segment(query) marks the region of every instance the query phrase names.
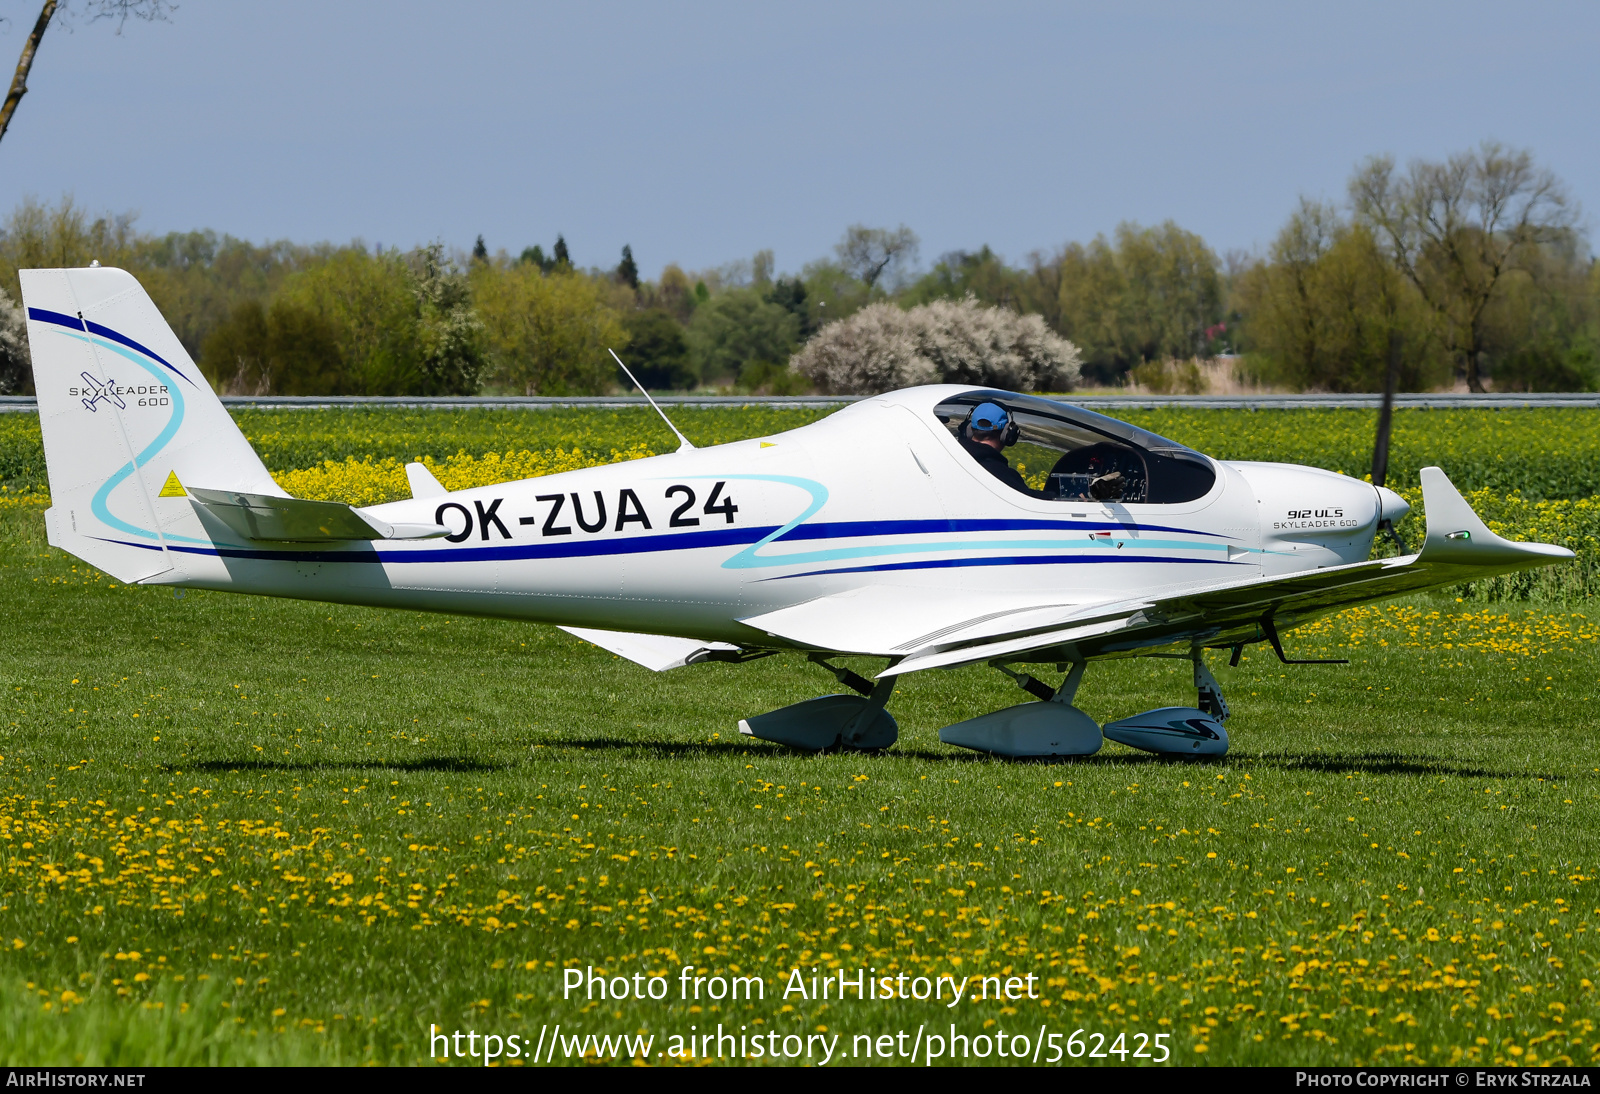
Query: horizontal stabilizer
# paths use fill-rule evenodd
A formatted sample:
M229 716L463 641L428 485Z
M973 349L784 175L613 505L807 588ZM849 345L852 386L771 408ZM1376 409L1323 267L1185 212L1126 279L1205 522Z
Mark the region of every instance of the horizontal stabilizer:
M219 520L241 537L252 540L278 542L332 542L435 538L449 534L450 528L435 524L394 524L380 520L346 504L189 487L186 491L196 505Z
M562 626L564 631L656 672L662 672L710 658L705 655L715 652L738 652L740 647L730 644L669 636Z

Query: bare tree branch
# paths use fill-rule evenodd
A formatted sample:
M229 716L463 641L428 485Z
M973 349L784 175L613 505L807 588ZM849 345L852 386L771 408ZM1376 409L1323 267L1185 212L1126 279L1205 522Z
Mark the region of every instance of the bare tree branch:
M1369 160L1351 181L1351 201L1357 214L1387 242L1393 260L1435 313L1444 343L1456 358L1472 391L1483 391L1481 363L1486 343L1484 316L1511 271L1521 268L1531 252L1572 232L1577 214L1553 173L1535 166L1528 152L1507 150L1495 142L1485 142L1477 151L1454 155L1443 163L1413 162L1405 178L1396 179L1393 160L1384 156Z
M8 94L0 111L0 138L3 138L18 105L27 91L27 80L39 43L57 9L57 0L46 0L34 27L25 44Z
M4 136L20 101L27 91L27 80L42 36L54 17L69 30L71 9L59 0L46 0L33 30L24 46L10 90L0 111L0 139ZM169 0L88 0L85 9L91 23L106 19L118 19L117 32L119 36L129 17L147 21L165 21L178 6Z
M177 10L177 5L169 0L89 0L86 7L90 23L115 19L118 24L116 32L119 36L128 19L135 18L144 21L166 21L172 12Z
M852 225L835 249L844 268L871 288L891 269L899 272L915 261L919 242L917 235L904 225L893 231L859 225Z

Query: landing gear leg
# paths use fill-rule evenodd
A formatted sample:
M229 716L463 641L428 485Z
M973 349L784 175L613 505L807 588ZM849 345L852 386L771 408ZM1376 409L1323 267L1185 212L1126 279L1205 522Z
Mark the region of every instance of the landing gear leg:
M1051 701L1071 705L1086 670L1087 661L1078 661L1073 663L1061 686L1053 696Z
M856 749L872 749L883 748L893 743L897 736L893 721L883 709L893 693L898 677L888 677L879 680L873 685L860 712L841 732L840 742L844 747ZM883 723L885 719L889 720L887 730ZM883 740L887 732L888 740Z
M838 682L865 696L871 696L875 689L875 685L850 669L829 663L822 654L808 654L808 660L833 674Z
M1194 683L1198 693L1197 707L1204 713L1212 716L1219 722L1225 722L1229 716L1230 710L1223 696L1220 684L1205 665L1203 647L1195 647L1192 652L1194 668Z
M1075 662L1060 688L1052 688L1047 684L1028 674L1016 672L1000 661L991 661L989 666L1010 677L1019 687L1041 701L1054 701L1070 705L1083 676L1086 665L1083 661Z

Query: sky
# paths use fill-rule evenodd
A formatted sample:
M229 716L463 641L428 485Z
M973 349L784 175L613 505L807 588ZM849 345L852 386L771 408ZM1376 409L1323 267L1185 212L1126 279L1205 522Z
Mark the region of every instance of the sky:
M921 237L924 268L944 252L988 245L1012 262L1114 229L1118 223L1175 221L1221 252L1266 248L1301 196L1343 201L1348 175L1369 154L1438 159L1491 138L1528 151L1562 178L1590 224L1600 205L1600 147L1593 126L1600 100L1600 4L1412 2L1269 3L702 3L476 3L183 0L168 22L53 26L43 39L23 101L0 146L0 211L29 195L51 203L68 193L92 211L134 212L147 233L209 228L251 240L350 241L405 247L435 240L466 249L480 233L492 251L566 239L579 266L614 266L627 243L647 277L669 262L700 270L773 249L780 272L828 255L848 225L909 226ZM39 5L0 0L0 60L19 52Z

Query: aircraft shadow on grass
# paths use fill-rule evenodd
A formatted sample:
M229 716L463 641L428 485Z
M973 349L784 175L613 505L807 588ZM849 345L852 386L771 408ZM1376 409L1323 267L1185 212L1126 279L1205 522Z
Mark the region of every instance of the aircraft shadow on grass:
M1461 778L1534 779L1547 782L1559 782L1561 777L1551 773L1526 770L1496 770L1472 764L1436 757L1389 752L1335 755L1310 755L1302 753L1266 753L1253 756L1235 756L1232 761L1243 766L1257 765L1285 770L1302 770L1338 774L1358 773L1381 775L1415 775L1452 776Z
M315 761L311 760L291 762L255 760L210 760L184 765L185 770L222 774L234 772L290 772L299 773L321 770L350 769L400 771L415 773L483 773L509 770L512 765L505 763L490 763L459 757L442 756L405 760Z
M1555 783L1560 777L1547 772L1501 770L1429 756L1390 752L1320 756L1292 753L1235 754L1229 757L1194 757L1124 753L1102 753L1086 756L1028 758L1020 762L1052 765L1109 766L1137 767L1154 765L1263 767L1333 774L1355 774L1413 776L1451 776L1459 778L1534 779ZM538 748L554 750L629 751L652 753L665 757L721 756L726 755L805 758L835 754L796 751L774 748L754 748L738 741L698 742L647 741L593 737L539 742ZM954 754L926 749L898 747L892 752L878 755L948 765L994 764L996 758L978 753ZM851 751L849 755L862 759L874 754Z
M1560 776L1548 772L1501 770L1429 756L1390 752L1320 756L1295 753L1234 754L1230 757L1191 757L1119 753L1026 759L1022 763L1095 767L1196 766L1266 767L1284 771L1391 776L1444 776L1472 778L1562 781ZM403 771L411 773L483 773L508 771L526 761L489 762L462 757L438 756L412 759L333 761L206 760L184 766L187 770L214 773L274 771L288 773L344 769ZM634 752L669 759L761 755L765 758L808 759L832 754L752 747L739 741L695 742L652 741L590 737L577 739L540 741L529 749L528 759L538 759L538 751ZM955 754L915 748L898 748L882 756L955 766L996 763L995 757L981 754ZM867 759L873 753L850 752L856 759Z
M533 748L555 751L569 750L592 751L630 751L655 754L664 757L682 757L759 756L765 759L786 758L800 760L841 755L867 760L877 756L947 763L977 763L994 762L994 757L975 753L958 755L917 748L896 747L892 752L863 751L850 749L801 750L745 743L748 739L708 742L682 742L590 737L539 741ZM1057 757L1038 759L1026 758L1021 762L1042 762L1085 761L1084 757Z

